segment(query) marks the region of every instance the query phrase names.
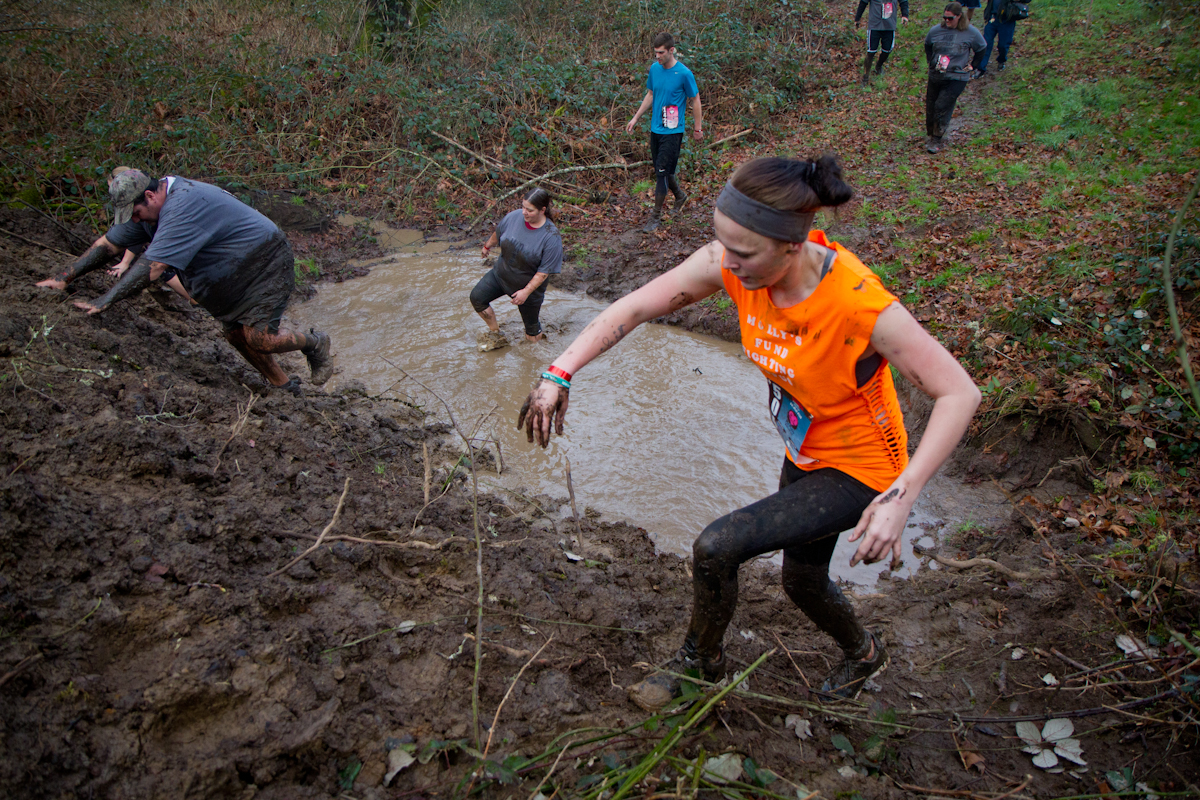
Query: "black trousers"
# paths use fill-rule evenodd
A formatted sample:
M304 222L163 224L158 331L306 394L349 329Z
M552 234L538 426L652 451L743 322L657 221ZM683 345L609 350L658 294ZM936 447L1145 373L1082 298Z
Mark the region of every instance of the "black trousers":
M693 545L694 606L686 643L704 658L718 659L724 633L734 614L738 592L737 568L748 559L775 550L783 550L782 586L791 600L822 630L832 636L851 657L862 658L870 642L848 599L828 576L828 566L841 532L853 528L878 492L846 474L830 467L805 472L784 458L779 492L712 522Z
M945 133L951 119L958 98L968 81L947 78L938 73L933 73L928 78L926 98L926 127L928 135L940 139Z

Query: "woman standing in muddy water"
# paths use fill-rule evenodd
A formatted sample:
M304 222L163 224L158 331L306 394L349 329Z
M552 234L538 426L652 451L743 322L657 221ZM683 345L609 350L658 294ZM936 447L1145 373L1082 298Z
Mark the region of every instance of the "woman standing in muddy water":
M768 410L787 448L777 493L710 523L693 545L694 606L682 647L665 669L677 673L696 668L707 680L719 680L727 670L722 641L737 604L739 564L773 550L783 550L782 585L789 598L844 650L844 662L828 676L821 690L846 698L856 697L868 678L886 668L888 657L879 636L863 627L849 601L827 574L839 532L853 528L849 541L862 540L850 564L900 558L902 532L917 495L962 438L981 396L969 375L854 255L811 226L816 210L845 203L853 196L834 157L826 156L814 162L774 158L753 160L739 168L720 194L714 214L716 238L677 266L603 311L550 366L522 406L518 426L545 448L552 424L561 436L573 374L628 335L635 327L725 289L737 305L743 348L768 379ZM911 459L889 364L935 400L926 431ZM660 671L630 689L631 699L645 710L658 710L678 692L678 679Z
M508 345L490 304L506 294L518 308L523 322L527 341L532 342L544 338L539 316L545 293L545 282L550 276L561 272L563 253L561 236L553 221L550 195L545 189L535 188L523 197L521 208L506 215L482 246L482 255L485 260L491 249L500 246L500 253L493 268L479 281L470 294L471 304L489 328L480 345L481 350L492 350Z

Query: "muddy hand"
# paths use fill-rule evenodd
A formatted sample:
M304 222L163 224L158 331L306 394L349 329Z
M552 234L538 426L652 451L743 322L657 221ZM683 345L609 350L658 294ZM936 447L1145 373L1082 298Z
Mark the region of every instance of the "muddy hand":
M80 301L75 301L74 306L82 310L86 310L89 315L94 315L100 313L104 310L105 307L97 306L90 302Z
M65 290L67 286L67 281L55 278L49 278L44 280L40 281L35 284L37 287L61 290Z
M848 539L852 542L862 538L862 542L850 560L850 565L855 567L860 561L870 564L880 561L890 549L892 556L891 564L893 569L901 562L901 536L912 505L905 488L893 486L874 499L864 510L860 520Z
M563 389L549 381L543 380L535 388L526 399L521 408L517 425L518 429L524 427L529 443L536 441L538 445L544 448L549 444L551 423L553 420L555 432L562 436L565 416L569 400L569 390Z

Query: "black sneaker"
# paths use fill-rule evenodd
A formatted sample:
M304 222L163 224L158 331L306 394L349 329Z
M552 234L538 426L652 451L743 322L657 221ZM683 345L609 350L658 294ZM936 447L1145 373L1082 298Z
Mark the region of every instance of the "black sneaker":
M654 673L640 682L629 687L628 693L632 702L647 712L656 713L669 704L672 700L681 696L682 679L676 675L667 673L687 674L689 670L699 675L706 681L715 682L722 679L726 672L726 663L723 649L717 661L710 661L701 657L685 645L674 657L661 667L663 671Z
M311 328L307 337L310 341L315 340L302 350L307 359L311 372L310 380L314 385L321 386L334 374L330 356L331 339L328 335Z
M998 70L1003 72L1006 68L1006 62L999 62L998 65Z
M303 397L304 394L299 376L292 375L287 383L277 386L272 387L273 391L280 391L287 392L297 397Z
M889 658L885 648L874 633L868 632L874 651L870 658L858 660L847 659L828 676L822 686L822 692L850 700L857 698L867 680L882 673L888 665Z

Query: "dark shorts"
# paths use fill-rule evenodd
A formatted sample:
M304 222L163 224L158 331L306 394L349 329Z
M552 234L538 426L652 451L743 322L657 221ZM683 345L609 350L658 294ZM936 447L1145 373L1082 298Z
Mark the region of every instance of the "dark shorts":
M650 140L652 162L658 175L674 175L677 167L684 133L670 134L658 134L651 131Z
M503 287L494 269L492 269L480 279L470 294L470 301L476 313L482 313L497 299L510 296ZM532 337L543 332L539 317L545 294L545 283L528 297L524 303L518 306L526 334Z
M883 52L891 52L894 46L895 34L895 30L870 30L868 37L868 46L867 51L870 53L875 53L882 47Z
M964 0L961 3L964 9L977 9L981 7L981 0Z
M294 256L286 239L281 233L255 249L237 269L235 276L249 275L237 289L236 299L219 312L204 302L204 298L196 297L197 301L218 319L227 331L243 326L267 331L273 334L277 332L295 284Z

